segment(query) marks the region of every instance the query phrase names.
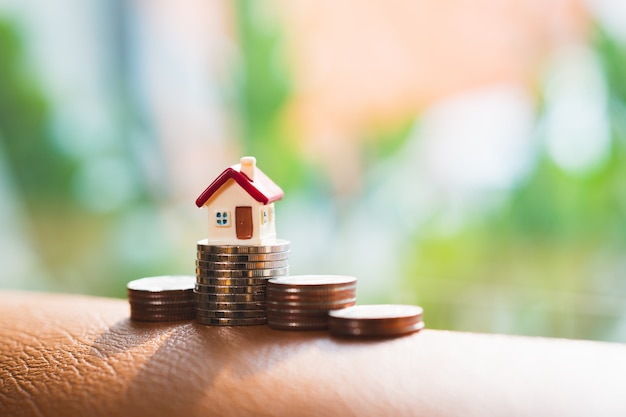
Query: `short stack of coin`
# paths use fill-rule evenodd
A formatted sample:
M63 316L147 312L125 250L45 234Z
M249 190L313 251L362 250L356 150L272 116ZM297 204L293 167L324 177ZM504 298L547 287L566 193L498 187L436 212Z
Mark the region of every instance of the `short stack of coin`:
M195 309L196 303L193 292L195 281L195 276L159 276L144 278L132 281L127 284L127 293L131 311L131 319L139 321L164 322L174 321L191 320L195 319Z
M359 305L329 312L329 332L335 336L356 337L396 337L420 331L425 327L422 318L423 310L421 306L405 305Z
M268 280L289 274L289 255L290 243L285 240L278 240L266 245L251 246L241 245L210 245L205 238L197 243L196 278L195 292L197 304L196 315L197 321L202 324L231 326L248 325L259 325L267 323L266 294Z
M354 305L356 301L356 278L349 276L323 275L301 275L275 278L268 281L267 292L267 323L272 328L280 330L322 330L328 328L328 311L343 308Z

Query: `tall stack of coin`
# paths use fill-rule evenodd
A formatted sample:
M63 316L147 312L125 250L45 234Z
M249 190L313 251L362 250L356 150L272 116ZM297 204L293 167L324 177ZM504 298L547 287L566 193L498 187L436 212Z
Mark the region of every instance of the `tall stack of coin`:
M321 275L301 275L276 278L269 280L267 288L267 322L270 327L281 330L319 330L328 328L328 311L353 306L356 301L356 278L349 276Z
M337 336L356 337L393 337L421 331L424 327L422 319L423 310L421 306L405 305L382 305L359 305L329 312L329 327L330 333Z
M201 324L234 326L241 325L258 325L267 323L266 293L268 280L289 274L289 254L290 242L278 239L270 244L254 246L238 245L210 245L205 238L197 243L196 278L195 292L197 304L196 315L197 321Z
M187 320L193 320L195 316L195 309L196 303L193 292L195 281L195 276L159 276L144 278L132 281L127 284L127 293L131 311L131 319L141 321L163 322Z

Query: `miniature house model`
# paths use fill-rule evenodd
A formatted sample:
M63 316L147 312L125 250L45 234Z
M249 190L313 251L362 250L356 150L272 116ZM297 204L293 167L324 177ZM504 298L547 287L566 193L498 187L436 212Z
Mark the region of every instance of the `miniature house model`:
M239 164L233 165L222 172L203 192L196 200L196 206L208 208L209 220L208 243L212 244L233 245L261 245L276 239L276 234L274 208L274 202L281 199L284 194L282 190L260 170L256 166L256 159L252 157L243 157Z

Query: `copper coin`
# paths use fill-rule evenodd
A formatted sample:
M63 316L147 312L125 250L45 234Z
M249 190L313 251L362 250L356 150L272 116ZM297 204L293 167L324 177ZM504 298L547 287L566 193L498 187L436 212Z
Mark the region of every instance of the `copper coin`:
M196 317L196 321L201 324L216 326L243 326L262 325L266 324L267 321L265 317L261 318L233 319L235 318L218 318L200 317Z
M338 327L334 325L331 326L329 320L329 327L331 334L336 336L357 337L389 337L400 336L420 331L425 327L424 322L420 322L409 325L392 327L371 328L353 327Z
M278 312L268 309L267 309L266 313L268 318L270 318L273 320L290 321L294 321L296 322L309 320L324 321L326 322L328 319L328 315L326 311L313 312L299 313L294 312L292 313L282 312Z
M351 299L356 298L356 289L344 290L335 292L331 291L327 292L307 293L282 293L271 288L270 288L269 283L267 289L268 300L279 302L296 302L305 303L336 302L340 300Z
M214 245L209 243L207 238L197 242L197 248L198 252L232 254L256 254L278 252L283 252L290 249L290 242L282 239L276 239L263 245Z
M289 271L289 266L280 268L258 269L244 269L240 270L236 269L220 269L200 268L196 267L196 273L197 277L216 278L214 277L233 278L242 278L263 277L272 278L280 276L288 275Z
M194 293L192 291L187 298L181 300L159 299L135 299L129 298L130 305L143 306L177 306L194 305L195 301Z
M177 312L182 312L193 311L196 307L196 303L190 305L184 306L143 306L131 305L131 312L143 312L147 313L156 312L161 312L164 314L169 314Z
M200 252L197 253L197 260L217 262L257 262L278 261L289 260L289 250L284 252L256 254L219 254Z
M253 302L266 301L266 297L265 293L241 294L214 294L202 293L196 292L196 298L198 303L203 302Z
M197 309L197 317L214 318L230 318L234 319L255 318L266 318L266 310L242 310L238 311L218 310L209 310Z
M348 287L356 285L357 279L351 276L331 275L292 275L292 276L276 278L271 280L270 283L274 286L285 286L289 288L296 289L313 290L317 288L322 289L326 289L338 287Z
M193 290L196 278L193 276L180 275L182 276L162 276L148 277L131 281L127 285L127 289L132 291L152 293L160 293L174 291L188 291Z
M250 302L220 302L198 301L196 304L196 308L200 309L211 310L228 310L232 311L249 310L253 310L266 309L266 302L262 301Z
M127 290L128 299L130 300L147 301L145 302L158 301L183 301L187 300L191 297L192 299L193 290L193 286L190 290L180 291L173 291L151 292L143 292L139 291Z
M343 308L357 304L356 303L356 297L339 300L307 301L298 302L300 301L277 301L268 297L267 303L268 307L275 309L282 309L286 308L288 309L292 308L306 310L308 309L313 310L334 310Z
M329 312L329 329L332 334L340 336L385 337L398 336L421 330L424 326L422 320L423 309L419 306L405 305L359 305Z
M268 304L267 306L267 310L277 314L319 314L326 315L332 309L326 308L311 308L310 306L307 308L295 308L287 306L280 306ZM354 305L354 303L342 305L333 309L339 309L348 307Z

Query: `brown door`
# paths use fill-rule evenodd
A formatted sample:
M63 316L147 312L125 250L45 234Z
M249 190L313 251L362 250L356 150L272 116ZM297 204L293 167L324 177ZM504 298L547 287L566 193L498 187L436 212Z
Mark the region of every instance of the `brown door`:
M238 239L251 239L253 234L252 213L252 207L247 206L243 207L238 206L235 213L236 229L236 234Z

